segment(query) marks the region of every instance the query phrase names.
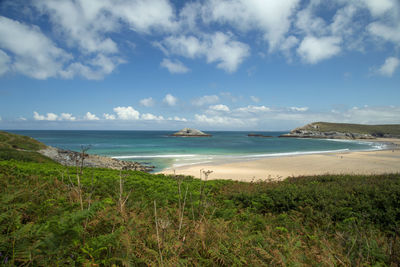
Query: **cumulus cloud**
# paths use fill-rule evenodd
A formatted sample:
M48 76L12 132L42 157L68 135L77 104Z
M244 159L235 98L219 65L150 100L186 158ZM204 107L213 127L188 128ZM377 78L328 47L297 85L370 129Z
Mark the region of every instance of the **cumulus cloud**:
M34 114L34 120L43 121L56 121L58 117L59 116L53 113L48 113L45 115L41 115L37 112L35 111L33 112Z
M158 121L164 120L164 117L162 116L158 116L148 113L144 113L146 114L142 114L141 117L142 120L160 120Z
M178 60L173 61L169 59L164 58L160 65L165 68L171 73L178 73L176 74L183 73L187 73L190 69L186 67L183 63Z
M326 59L330 58L340 53L341 49L340 44L342 39L338 37L324 37L318 38L311 36L306 36L303 40L297 50L297 52L303 59L306 63L314 64Z
M188 120L186 118L182 117L175 116L173 117L168 117L168 120L172 121L187 122Z
M206 95L199 98L193 100L192 103L192 104L196 106L200 106L212 104L217 103L219 101L219 97L216 95Z
M215 125L222 126L220 125L230 126L234 126L239 127L246 124L249 125L250 121L245 121L241 119L227 116L209 116L202 114L195 114L195 121L201 124Z
M140 100L140 104L143 106L147 107L151 107L154 106L155 102L153 98L152 97L148 97L150 98L147 98Z
M383 40L395 43L397 46L400 41L400 23L399 21L397 25L391 26L390 26L378 21L379 22L374 22L368 25L368 29L370 33L383 39Z
M68 113L61 113L60 118L59 116L59 120L71 121L75 121L76 120L76 116L75 118L72 114Z
M236 71L238 67L249 54L249 45L234 40L232 34L226 34L221 32L217 32L213 34L202 34L198 37L190 35L188 36L183 35L175 36L170 36L164 39L161 43L157 43L157 46L161 48L166 54L174 54L194 59L195 58L201 58L205 56L207 63L217 63L217 67L228 72L232 72Z
M114 114L112 114L104 113L103 116L106 120L115 120L116 118Z
M271 108L267 107L263 105L262 106L258 106L248 105L250 106L238 108L237 111L242 112L253 112L251 113L258 112L267 112L271 111Z
M3 73L8 70L12 70L37 79L46 79L50 77L55 77L60 75L64 68L64 64L71 59L71 55L59 48L48 38L44 35L38 27L34 26L30 26L8 18L0 16L0 48L9 51L13 56L13 58L1 51L0 56L0 65Z
M291 23L290 18L301 0L260 1L258 0L208 0L204 6L202 11L203 15L203 19L207 22L214 22L228 24L242 31L257 30L262 33L264 40L268 42L270 51L274 50L284 38L285 34L289 31Z
M228 106L221 104L217 104L219 105L215 105L209 106L209 109L215 111L222 111L229 112L230 110Z
M118 118L118 119L125 120L138 120L140 115L140 113L132 107L130 106L126 107L117 107L113 109L116 114L117 114Z
M118 31L125 23L131 30L143 33L149 33L153 30L158 31L163 30L168 32L176 28L176 24L173 7L168 0L137 0L131 1L127 0L115 1L111 0L95 1L96 2L66 0L59 2L55 2L44 0L37 0L34 5L43 13L49 15L51 20L61 34L66 37L71 44L79 47L83 52L88 53L98 52L105 53L116 53L118 49L117 45L111 38L106 36L105 34Z
M395 8L396 2L396 0L378 0L380 1L372 0L363 0L363 1L366 5L373 16L375 17L383 15L387 12Z
M170 94L168 94L164 97L163 102L170 106L175 106L178 100L177 98Z
M386 76L391 77L398 67L400 63L400 61L398 58L394 57L390 57L388 58L387 58L382 66L378 69L378 73L384 76Z
M92 121L96 121L100 119L96 116L96 115L89 112L87 112L84 117L84 120Z

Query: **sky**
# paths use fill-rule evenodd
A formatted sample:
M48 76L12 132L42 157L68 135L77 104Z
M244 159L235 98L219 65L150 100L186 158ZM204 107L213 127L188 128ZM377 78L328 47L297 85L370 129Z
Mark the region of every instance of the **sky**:
M186 126L206 130L253 130L268 131L287 130L315 121L375 124L400 123L400 1L395 0L169 0L1 0L0 5L0 129L109 130L177 130Z

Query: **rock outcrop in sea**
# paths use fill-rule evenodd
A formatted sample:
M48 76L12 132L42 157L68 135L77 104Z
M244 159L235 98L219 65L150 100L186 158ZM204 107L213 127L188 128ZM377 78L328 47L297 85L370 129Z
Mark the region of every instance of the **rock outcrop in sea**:
M82 157L83 159L83 167L89 167L106 168L122 170L134 170L148 172L152 171L154 168L154 166L149 166L138 163L139 162L124 161L103 156L95 155L67 150L64 150L49 146L45 147L47 148L37 151L40 153L63 165L68 166L80 166L82 163Z
M181 137L210 137L213 135L208 134L196 129L190 128L185 128L173 134L172 135L172 136Z

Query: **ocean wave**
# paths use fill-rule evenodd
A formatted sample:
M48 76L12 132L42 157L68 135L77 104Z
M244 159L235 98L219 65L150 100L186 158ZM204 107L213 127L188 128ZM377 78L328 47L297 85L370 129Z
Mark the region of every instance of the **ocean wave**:
M200 162L185 163L183 164L173 164L173 167L171 168L176 168L186 166L201 164L211 163L214 161L202 161Z
M118 159L144 158L179 158L194 157L198 155L192 154L166 154L164 155L135 155L117 156L111 156L111 158Z
M244 156L240 156L240 158L252 158L271 157L291 156L300 155L319 154L329 153L346 152L350 151L350 149L339 149L337 150L316 151L304 151L286 152L278 153L260 154L248 155Z

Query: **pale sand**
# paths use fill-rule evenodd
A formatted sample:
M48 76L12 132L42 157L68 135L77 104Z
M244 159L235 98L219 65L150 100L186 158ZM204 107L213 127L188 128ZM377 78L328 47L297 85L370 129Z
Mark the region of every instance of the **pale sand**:
M200 170L206 171L209 170L213 171L208 177L208 179L229 179L243 181L252 181L273 179L274 180L280 180L285 178L306 175L335 174L371 174L394 173L400 173L400 146L393 150L356 152L334 153L280 157L272 158L266 158L258 160L221 164L207 164L184 166L175 168L175 174L189 175L200 178ZM400 145L400 139L379 139L379 141L391 142ZM173 174L174 170L171 169L160 172L166 174ZM204 173L201 177L204 178Z

